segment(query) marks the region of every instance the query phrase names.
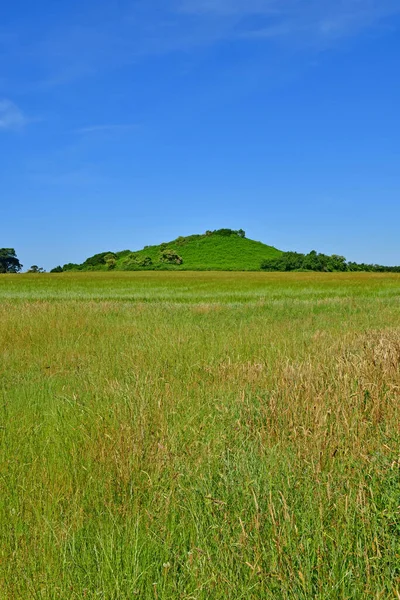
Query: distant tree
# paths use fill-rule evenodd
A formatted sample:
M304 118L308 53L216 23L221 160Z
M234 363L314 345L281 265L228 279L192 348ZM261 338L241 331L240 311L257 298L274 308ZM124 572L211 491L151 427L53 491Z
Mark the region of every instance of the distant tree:
M313 249L311 252L303 257L302 262L303 263L300 268L302 268L306 270L312 270L316 271L323 270L320 268L322 261L319 260L317 252Z
M13 248L0 248L0 273L16 273L21 270L23 265L20 263Z
M82 266L76 263L68 263L63 265L63 271L72 271L81 270Z
M142 257L138 257L136 260L137 265L141 267L147 267L153 265L152 258L148 256L144 256Z
M171 264L177 264L179 265L183 263L183 258L178 255L176 251L170 248L166 248L161 251L160 256L160 262Z
M329 271L344 271L342 272L349 270L349 266L346 261L346 258L342 256L338 255L333 255L329 257L328 263Z
M239 229L237 232L238 236L244 238L246 237L245 231L243 229Z
M50 273L62 273L63 271L63 269L60 265L56 267L52 269L51 269Z
M121 264L121 268L124 270L139 270L142 268L152 267L153 263L152 258L149 256L135 253L131 253Z
M95 268L100 266L104 266L106 263L106 257L108 261L111 258L117 258L115 254L109 251L105 252L99 253L91 257L87 258L83 264L82 263L82 267L86 270L87 267L93 267Z
M26 272L29 273L43 273L45 272L43 268L39 267L36 265L32 265L28 271Z
M115 268L117 262L116 258L117 258L115 254L113 253L109 253L105 255L103 259L105 264L109 270L111 270Z

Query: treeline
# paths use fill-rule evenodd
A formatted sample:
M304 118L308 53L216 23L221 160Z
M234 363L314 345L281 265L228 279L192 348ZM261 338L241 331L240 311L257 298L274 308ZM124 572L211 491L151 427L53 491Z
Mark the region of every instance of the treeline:
M343 256L337 255L328 255L312 251L307 254L293 252L283 252L279 257L264 260L261 265L261 269L265 271L278 271L282 272L295 271L334 272L391 272L396 273L400 272L400 266L389 267L375 264L371 264L348 262Z
M149 254L142 251L134 252L127 250L115 253L109 251L97 254L87 259L81 264L70 263L53 268L50 273L60 273L68 271L93 271L102 270L109 271L114 269L123 270L159 270L172 269L183 264L183 259L180 255L180 247L184 246L190 241L208 236L236 236L244 238L245 234L244 230L221 229L198 235L178 238L169 244L163 243L158 246L144 247L149 249ZM388 273L400 273L400 266L386 266L375 264L358 263L349 261L344 257L336 254L328 255L312 251L307 254L295 252L282 252L276 257L263 260L260 266L260 270L267 271L285 272L296 271L327 272L365 272ZM22 269L22 265L19 261L14 248L0 248L0 273L19 273ZM27 272L32 273L44 273L43 269L34 264ZM178 251L174 249L171 245L178 246ZM202 270L207 268L207 264L203 265Z

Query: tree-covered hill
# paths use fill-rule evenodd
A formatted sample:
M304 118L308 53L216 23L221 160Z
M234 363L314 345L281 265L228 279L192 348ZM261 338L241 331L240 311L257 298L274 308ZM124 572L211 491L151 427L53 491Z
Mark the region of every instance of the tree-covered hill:
M61 268L57 267L54 271L66 271L77 270L81 271L104 270L222 270L243 271L260 270L261 261L280 257L281 251L271 246L246 238L243 230L220 229L215 231L208 231L203 234L180 237L170 242L152 246L148 246L139 251L105 252L95 255L79 265L71 263L65 265Z

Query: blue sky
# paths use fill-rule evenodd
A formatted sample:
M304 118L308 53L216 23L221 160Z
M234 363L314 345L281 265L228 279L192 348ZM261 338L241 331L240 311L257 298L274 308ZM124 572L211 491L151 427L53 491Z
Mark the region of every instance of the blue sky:
M352 260L400 265L400 116L400 0L95 0L38 0L15 0L0 7L0 247L14 247L25 268L35 263L48 269L105 250L135 249L184 235L221 227L244 228L248 236L287 250L340 253Z

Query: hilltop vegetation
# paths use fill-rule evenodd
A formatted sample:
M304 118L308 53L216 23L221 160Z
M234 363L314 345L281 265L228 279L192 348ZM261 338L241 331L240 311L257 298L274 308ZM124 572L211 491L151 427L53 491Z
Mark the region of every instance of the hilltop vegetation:
M246 238L243 230L220 229L202 234L179 237L173 241L152 246L147 246L141 250L133 252L129 250L114 253L109 251L97 254L87 259L81 265L70 263L56 268L53 272L66 271L121 270L127 271L148 270L206 270L245 271L259 270L262 261L268 258L275 258L282 254L280 250L257 241Z

